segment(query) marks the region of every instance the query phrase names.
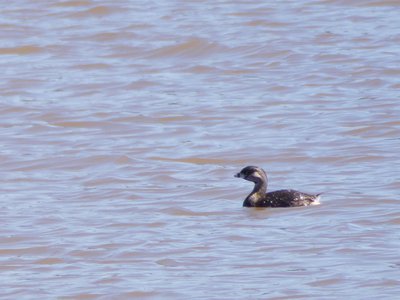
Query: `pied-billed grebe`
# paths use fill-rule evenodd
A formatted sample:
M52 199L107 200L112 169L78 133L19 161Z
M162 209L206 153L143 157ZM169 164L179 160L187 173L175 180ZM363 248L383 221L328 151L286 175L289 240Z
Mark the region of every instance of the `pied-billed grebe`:
M254 189L246 198L243 203L243 207L290 207L314 205L320 204L319 203L320 194L312 195L293 190L280 190L266 193L268 179L265 171L259 167L251 166L247 166L234 176L256 183L255 184Z

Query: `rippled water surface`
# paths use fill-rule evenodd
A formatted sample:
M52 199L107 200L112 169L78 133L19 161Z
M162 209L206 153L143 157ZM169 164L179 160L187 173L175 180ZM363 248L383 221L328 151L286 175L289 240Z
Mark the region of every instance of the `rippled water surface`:
M18 0L3 5L0 21L0 170L1 174L0 231L0 296L6 299L396 299L400 292L400 216L399 205L400 175L400 55L399 2L390 0L248 1L93 1L89 0L41 1ZM270 190L291 188L313 193L323 192L322 204L316 207L275 209L247 209L240 205L253 186L232 176L246 165L258 165L268 170Z

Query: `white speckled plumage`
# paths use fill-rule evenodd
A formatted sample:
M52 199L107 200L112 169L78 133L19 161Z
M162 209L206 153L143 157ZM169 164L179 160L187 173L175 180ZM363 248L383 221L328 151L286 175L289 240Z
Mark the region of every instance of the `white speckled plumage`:
M261 168L253 166L247 166L234 176L240 178L253 182L255 185L253 190L246 198L243 203L243 206L248 207L290 207L314 205L320 204L320 194L309 194L293 190L280 190L266 193L268 181L266 172Z

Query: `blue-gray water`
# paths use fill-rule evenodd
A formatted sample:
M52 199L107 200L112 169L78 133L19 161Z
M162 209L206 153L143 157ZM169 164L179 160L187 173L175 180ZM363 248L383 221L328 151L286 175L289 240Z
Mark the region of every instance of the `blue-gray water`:
M0 17L0 170L1 174L0 235L0 297L4 299L303 299L395 299L400 293L399 175L400 113L400 55L399 2L390 0L265 1L20 1L6 3ZM233 177L245 165L260 165L269 173L269 189L292 188L311 193L323 192L321 206L284 209L246 209L240 206L252 187L250 183Z

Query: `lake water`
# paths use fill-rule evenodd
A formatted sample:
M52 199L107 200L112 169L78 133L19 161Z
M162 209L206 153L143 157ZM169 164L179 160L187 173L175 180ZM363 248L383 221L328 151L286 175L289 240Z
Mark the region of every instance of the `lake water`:
M0 21L0 170L1 174L0 231L0 298L8 299L396 299L400 292L400 213L399 209L400 171L400 2L391 0L245 1L115 1L97 0L34 1L18 0L3 5ZM242 202L252 188L251 183L232 177L246 165L259 165L269 174L269 190L291 188L323 195L319 206L300 208L257 209L242 208Z

